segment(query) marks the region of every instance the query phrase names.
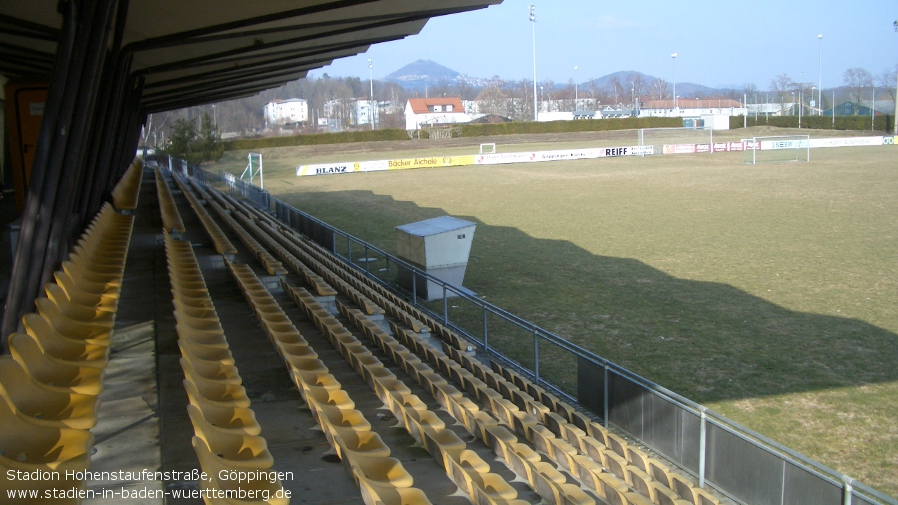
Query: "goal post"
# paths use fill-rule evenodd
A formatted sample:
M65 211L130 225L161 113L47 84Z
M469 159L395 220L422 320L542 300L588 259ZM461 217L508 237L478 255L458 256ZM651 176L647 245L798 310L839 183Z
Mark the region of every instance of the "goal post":
M746 140L746 145L743 155L743 164L778 163L783 162L810 161L810 135L789 135L787 136L771 136L755 137Z
M481 143L480 146L479 154L496 154L496 143Z
M660 128L643 128L638 130L638 145L642 147L653 146L651 153L656 154L663 154L667 152L681 152L675 148L681 146L703 145L708 147L707 153L713 152L713 129L700 127L662 127Z

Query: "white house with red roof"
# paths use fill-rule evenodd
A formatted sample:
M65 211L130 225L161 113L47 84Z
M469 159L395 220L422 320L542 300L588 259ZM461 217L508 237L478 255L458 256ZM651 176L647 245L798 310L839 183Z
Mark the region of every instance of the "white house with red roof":
M442 98L416 98L408 100L405 110L406 130L415 130L427 127L469 122L471 118L466 112L460 98L454 97L446 97Z

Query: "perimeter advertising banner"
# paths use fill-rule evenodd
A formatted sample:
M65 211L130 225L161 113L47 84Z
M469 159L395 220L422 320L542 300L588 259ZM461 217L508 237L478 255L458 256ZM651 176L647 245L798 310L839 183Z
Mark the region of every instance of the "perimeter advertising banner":
M809 142L810 148L846 147L863 146L875 146L884 144L886 138L891 139L892 137L873 136L869 137L834 138L812 139Z
M464 155L466 156L442 157L428 157L405 159L333 163L302 165L297 167L297 176L309 176L359 172L370 172L390 170L401 170L431 167L444 167L474 165L474 155Z
M310 176L360 172L371 172L389 170L401 170L434 167L445 167L539 162L626 156L642 156L654 154L653 146L628 146L624 147L594 148L584 149L485 154L448 157L427 157L407 159L333 163L302 165L297 167L297 176Z

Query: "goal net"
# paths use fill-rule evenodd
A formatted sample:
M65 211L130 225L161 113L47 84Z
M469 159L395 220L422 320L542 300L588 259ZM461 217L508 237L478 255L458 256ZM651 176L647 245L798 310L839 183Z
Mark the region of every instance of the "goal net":
M789 136L775 136L755 137L746 140L746 147L743 153L743 164L749 164L772 163L802 161L809 162L810 143L808 135L791 135Z
M713 144L713 130L701 128L679 127L681 128L646 128L638 130L638 145L643 147L652 146L651 154L668 154L690 152L710 152ZM706 146L707 149L697 150L695 146Z

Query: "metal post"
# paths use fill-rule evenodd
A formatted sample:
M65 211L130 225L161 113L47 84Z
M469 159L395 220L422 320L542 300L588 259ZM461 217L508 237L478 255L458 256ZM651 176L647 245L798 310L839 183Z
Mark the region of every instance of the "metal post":
M417 306L417 274L416 269L412 268L412 300L413 306Z
M538 386L540 381L539 366L539 340L538 331L534 328L533 332L534 340L534 383Z
M483 309L483 339L484 351L488 352L488 312L486 307L484 304Z
M699 452L699 467L698 471L699 487L705 488L706 458L707 423L706 409L702 408L700 415L700 429Z
M603 371L604 375L603 386L604 391L603 394L603 424L607 429L609 425L608 417L609 419L609 400L610 386L609 382L610 376L607 362L605 362L603 366Z
M369 243L365 242L365 256L366 272L370 274L370 265L368 248L368 244Z
M443 324L444 326L448 325L448 298L447 283L443 282L442 286L443 290Z
M842 501L843 505L851 505L853 500L853 485L854 479L844 475L842 476L843 484L843 499Z

